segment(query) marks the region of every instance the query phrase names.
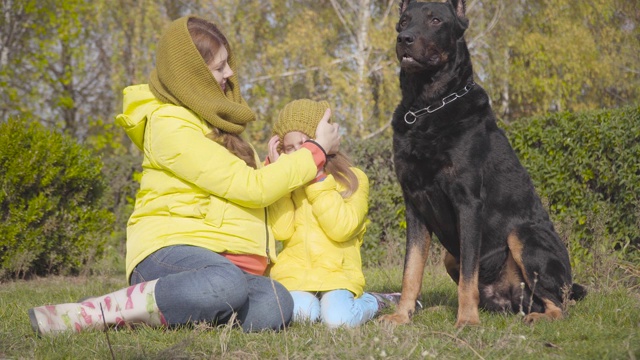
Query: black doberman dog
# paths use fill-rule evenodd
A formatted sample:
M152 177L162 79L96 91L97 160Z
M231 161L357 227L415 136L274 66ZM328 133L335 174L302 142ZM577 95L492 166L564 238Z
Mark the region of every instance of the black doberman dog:
M563 303L569 299L579 299L587 293L583 286L573 283L569 256L537 194L529 175L521 164L503 131L497 126L487 93L474 81L470 55L463 35L468 25L464 0L449 0L443 3L403 0L400 5L396 53L401 66L400 79L402 99L395 111L392 122L395 171L401 186L406 207L407 239L401 299L394 314L386 315L382 320L394 323L410 323L421 288L424 269L433 232L447 251L444 262L448 273L458 285L458 309L456 326L480 324L479 308L495 311L525 312L524 322L532 323L542 318L559 319L563 317Z

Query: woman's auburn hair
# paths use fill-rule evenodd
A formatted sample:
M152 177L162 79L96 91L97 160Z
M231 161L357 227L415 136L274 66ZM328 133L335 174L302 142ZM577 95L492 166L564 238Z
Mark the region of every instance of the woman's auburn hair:
M203 19L193 17L188 19L187 24L187 28L194 44L200 54L207 65L214 61L216 54L222 45L229 49L229 44L225 36L214 24ZM252 147L241 136L223 131L213 127L213 131L206 135L208 138L223 146L233 154L242 159L245 163L253 168L257 168L257 164L255 158L255 153Z

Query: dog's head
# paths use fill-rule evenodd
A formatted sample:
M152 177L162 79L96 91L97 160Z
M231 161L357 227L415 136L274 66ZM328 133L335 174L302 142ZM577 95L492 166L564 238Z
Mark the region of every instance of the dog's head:
M400 17L396 26L397 34L396 54L403 70L411 72L433 71L438 69L450 60L450 56L454 55L457 47L456 43L463 35L468 25L468 21L465 16L465 0L448 0L444 2L423 2L412 0L402 0L400 4Z

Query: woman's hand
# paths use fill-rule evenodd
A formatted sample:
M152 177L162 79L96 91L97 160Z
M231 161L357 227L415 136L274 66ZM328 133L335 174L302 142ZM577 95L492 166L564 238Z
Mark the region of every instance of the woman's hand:
M323 117L317 127L316 132L316 136L315 141L323 148L327 155L336 154L339 150L340 142L339 125L335 123L330 123L328 122L331 116L331 110L327 109Z
M275 135L269 140L268 145L268 154L269 162L272 163L276 161L279 157L279 154L277 150L278 146L280 142L279 137L278 135Z

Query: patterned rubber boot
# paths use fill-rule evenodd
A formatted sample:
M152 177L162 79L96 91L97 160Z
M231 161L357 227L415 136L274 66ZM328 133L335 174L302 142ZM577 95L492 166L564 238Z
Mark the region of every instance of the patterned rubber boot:
M32 327L38 335L72 330L76 332L91 329L103 330L106 325L115 327L142 323L151 326L159 326L168 324L157 306L154 292L157 280L153 280L128 287L100 297L89 298L80 303L71 303L55 305L49 305L33 308L28 311Z
M370 294L374 296L378 301L378 306L379 310L393 306L395 306L400 302L401 293L378 293L370 292ZM416 300L416 311L423 309L423 305L420 300Z

